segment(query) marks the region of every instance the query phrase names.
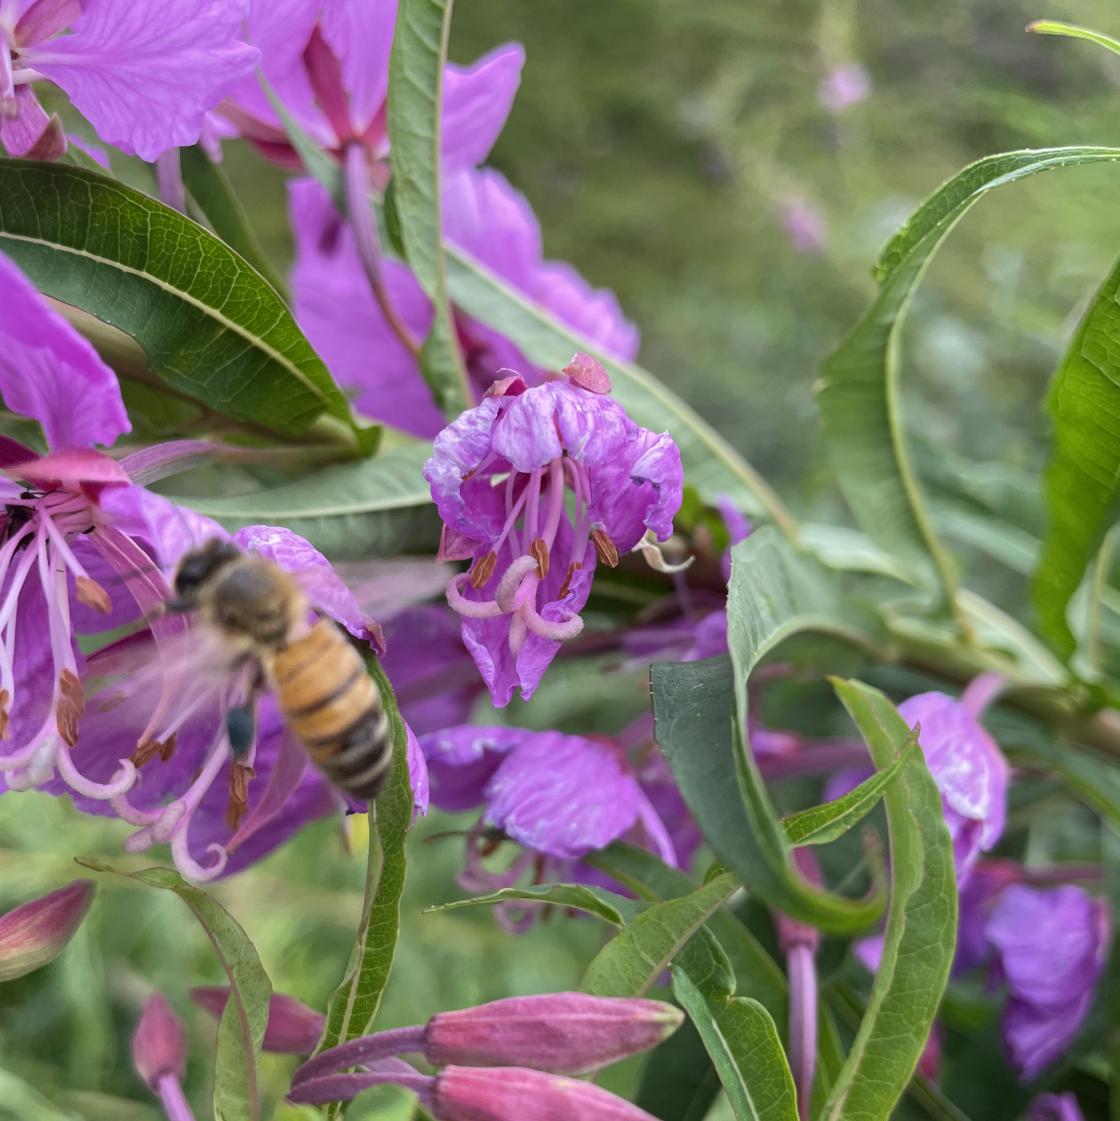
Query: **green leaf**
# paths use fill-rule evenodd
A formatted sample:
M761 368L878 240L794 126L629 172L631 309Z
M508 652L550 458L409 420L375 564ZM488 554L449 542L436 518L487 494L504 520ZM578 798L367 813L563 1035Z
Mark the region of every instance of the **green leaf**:
M582 987L584 991L603 996L641 996L652 986L689 940L739 886L734 876L726 874L684 896L651 905L623 927L620 933L607 943L590 964L584 977Z
M378 687L392 729L393 765L389 780L375 802L370 805L369 853L364 906L345 978L332 995L327 1005L326 1022L316 1053L366 1034L375 1019L391 969L399 931L401 899L406 871L405 840L414 816L414 801L410 783L407 754L407 732L389 681L376 658L367 658L367 666Z
M200 889L189 884L171 869L154 868L126 874L98 860L80 858L79 863L98 871L108 872L177 894L192 911L206 933L230 981L230 994L219 1022L214 1079L214 1113L218 1121L258 1121L260 1114L257 1067L267 1020L272 986L253 945L245 931L223 907Z
M707 998L682 969L675 965L672 970L674 994L696 1027L722 1083L737 1121L797 1121L796 1094L792 1076L773 1021L764 1007L755 1000L741 997L723 1001Z
M309 539L318 549L336 559L395 556L407 551L431 551L439 541L439 522L421 469L431 452L430 445L417 442L400 445L369 459L328 467L289 482L240 496L212 498L177 497L173 500L213 517L231 529L253 524L280 524Z
M704 1121L719 1091L720 1082L699 1034L691 1021L686 1020L679 1029L652 1052L644 1067L641 1082L633 1102L640 1108L665 1121Z
M358 429L347 400L301 332L280 296L241 257L200 225L143 194L101 175L65 165L0 159L0 246L43 292L93 316L135 340L147 357L147 376L163 387L274 438L306 438L314 425L323 437L366 449L375 432Z
M928 198L884 248L875 271L881 290L861 320L825 364L818 392L825 436L839 484L861 527L872 539L924 579L935 579L945 600L952 601L956 588L950 562L932 529L910 461L900 399L900 373L897 360L898 334L911 298L936 250L970 207L989 190L1053 168L1120 159L1120 148L1071 147L1006 153L972 163Z
M550 370L561 370L577 351L587 353L601 361L612 379L612 395L638 424L657 432L668 430L680 448L686 479L707 499L725 492L753 516L762 516L776 523L789 538L796 538L797 530L792 518L768 484L728 441L655 377L637 365L612 358L591 342L556 320L545 310L514 290L463 251L448 243L445 247L448 286L453 302L470 316L503 333L535 364Z
M207 223L222 240L260 273L263 278L281 295L285 290L284 283L263 251L246 213L223 170L199 145L179 149L183 181L191 201Z
M758 663L784 640L801 631L818 631L864 645L870 640L859 628L860 621L840 593L837 575L810 557L795 552L771 526L757 531L733 550L728 620L731 660L652 666L651 681L656 734L684 797L719 860L771 906L798 919L834 933L850 933L868 927L882 911L882 899L849 900L809 885L790 866L788 841L749 748L744 751L742 729L747 727L747 681Z
M947 982L955 948L957 920L957 897L951 840L942 815L940 794L920 752L908 752L898 778L884 793L891 856L891 893L881 963L874 979L869 1005L848 1056L821 1115L823 1121L889 1116L912 1076L929 1035ZM835 689L866 740L877 767L886 768L908 742L910 729L894 707L880 692L858 682L835 681Z
M874 808L905 762L908 755L916 749L917 737L912 732L910 740L899 755L884 769L878 771L842 797L790 815L782 821L790 844L796 846L827 844L843 835Z
M1059 21L1042 19L1034 21L1027 26L1027 32L1081 39L1093 42L1116 54L1120 54L1120 41L1108 35L1083 27Z
M394 191L395 217L408 263L436 311L421 357L421 370L440 408L451 418L471 405L472 398L448 298L441 220L441 125L442 91L451 23L453 0L400 0L390 61L387 118Z
M324 150L318 142L308 134L289 112L268 81L262 70L258 69L256 76L270 103L280 120L287 138L303 164L304 170L322 186L330 196L339 214L346 214L346 200L343 170L340 163Z
M451 902L428 908L425 913L445 911L481 905L494 905L510 901L552 905L565 908L572 908L599 918L614 926L622 926L642 911L644 905L595 886L567 883L556 883L522 888L514 887L501 889L489 894Z
M1120 339L1120 261L1095 295L1066 351L1048 396L1048 408L1053 424L1053 443L1045 480L1048 525L1031 593L1041 632L1066 659L1074 653L1075 640L1066 618L1066 610L1105 534L1120 514L1120 365L1115 358Z

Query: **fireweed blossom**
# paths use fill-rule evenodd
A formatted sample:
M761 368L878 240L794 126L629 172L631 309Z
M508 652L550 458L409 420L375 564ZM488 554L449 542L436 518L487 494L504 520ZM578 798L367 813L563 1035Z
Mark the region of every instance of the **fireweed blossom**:
M311 180L296 180L289 185L289 211L297 249L291 285L297 318L339 382L356 394L356 405L367 414L424 438L432 438L445 423L420 372L418 359L386 317L365 278L357 235L341 218L323 187ZM636 328L625 319L612 292L594 289L569 264L544 259L539 223L525 198L494 170L466 168L444 175L443 220L446 238L512 288L611 355L626 360L637 354L639 338ZM456 309L454 319L467 368L476 391L481 394L505 368L521 371L527 384L537 384L545 378L506 337ZM432 305L407 267L396 261L381 262L381 283L386 297L408 334L420 340L426 336L433 317ZM370 353L380 356L376 364L369 361Z
M601 876L581 859L621 837L651 850L672 867L680 864L674 835L653 801L665 792L647 790L645 768L641 761L632 761L621 742L605 737L591 738L554 732L533 732L521 728L462 725L419 737L429 770L432 803L449 813L482 808L478 823L467 837L465 866L458 880L464 889L475 892L494 891L528 879L534 882L569 880L600 882ZM498 921L511 930L525 930L539 908L519 905L499 908ZM507 838L521 847L521 852L501 869L493 869L487 861ZM682 823L690 840L691 820L684 817Z
M110 685L103 694L104 703L90 707L78 752L91 775L105 774L121 741L139 744L133 757L143 777L129 790L106 802L76 797L76 805L84 811L115 816L137 828L124 844L129 852L144 851L158 844L168 844L177 869L197 883L236 871L272 850L310 821L354 808L310 763L306 752L287 732L273 697L266 692L258 701L255 734L246 749L233 753L226 718L230 710L243 704L250 688L248 667L204 673L199 659L211 658L222 666L222 651L196 647L194 635L175 642L152 692L158 695L154 706L141 706L130 680L139 665L160 659L160 644L143 635L112 645L88 659L88 672L111 682L123 675L127 684L122 695ZM361 642L376 642L376 632L328 561L303 538L281 527L257 526L239 530L231 539L238 547L259 553L296 575L315 612L336 620ZM151 494L144 503L143 518L161 540L174 541L174 526L183 524L183 513ZM205 537L225 536L219 527L195 515L189 529L161 559L170 569L181 553ZM427 811L427 772L415 737L409 730L409 769L417 813Z
M215 108L255 66L259 52L238 39L248 8L246 0L29 0L0 0L0 142L10 155L49 159L63 155L67 141L57 116L49 117L39 102L34 86L46 81L60 87L106 143L151 162L170 148L194 144L199 139L206 111Z
M683 494L680 452L667 432L659 435L637 426L607 394L610 385L600 364L578 355L566 369L568 377L528 389L518 375L496 384L479 406L465 411L438 435L424 472L444 525L440 559L473 561L470 571L453 578L447 589L448 604L462 617L462 635L498 708L508 704L516 687L528 700L563 642L578 635L598 558L612 566L650 530L662 541L668 538Z

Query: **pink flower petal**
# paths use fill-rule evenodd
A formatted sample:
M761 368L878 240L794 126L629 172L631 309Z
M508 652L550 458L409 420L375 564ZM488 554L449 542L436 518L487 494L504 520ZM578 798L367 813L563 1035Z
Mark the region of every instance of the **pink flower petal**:
M449 65L445 71L443 97L442 144L443 158L449 167L473 167L484 162L506 122L519 86L525 53L521 45L514 43L501 46L466 68Z
M39 421L50 448L71 448L99 444L110 445L130 428L116 376L97 354L92 345L51 308L9 258L0 253L0 392L8 409Z
M171 147L193 145L200 136L206 111L214 108L257 63L258 51L237 39L249 9L247 0L87 0L81 18L73 24L73 33L25 50L24 61L61 87L105 142L150 161Z

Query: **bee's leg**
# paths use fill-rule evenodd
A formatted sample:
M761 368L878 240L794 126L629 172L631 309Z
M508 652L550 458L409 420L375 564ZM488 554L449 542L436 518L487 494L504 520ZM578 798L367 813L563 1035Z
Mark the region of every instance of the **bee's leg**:
M240 760L248 753L254 742L256 735L256 709L259 696L265 682L263 670L258 666L250 683L248 695L243 703L228 710L226 714L226 729L232 753L235 759Z

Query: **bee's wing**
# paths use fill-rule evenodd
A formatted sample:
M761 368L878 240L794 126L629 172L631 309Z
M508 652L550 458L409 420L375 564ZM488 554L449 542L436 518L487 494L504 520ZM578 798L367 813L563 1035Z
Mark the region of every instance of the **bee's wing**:
M350 590L363 614L378 620L383 620L407 608L440 596L446 588L454 571L449 565L435 563L431 559L404 557L363 562L336 562L333 569Z

